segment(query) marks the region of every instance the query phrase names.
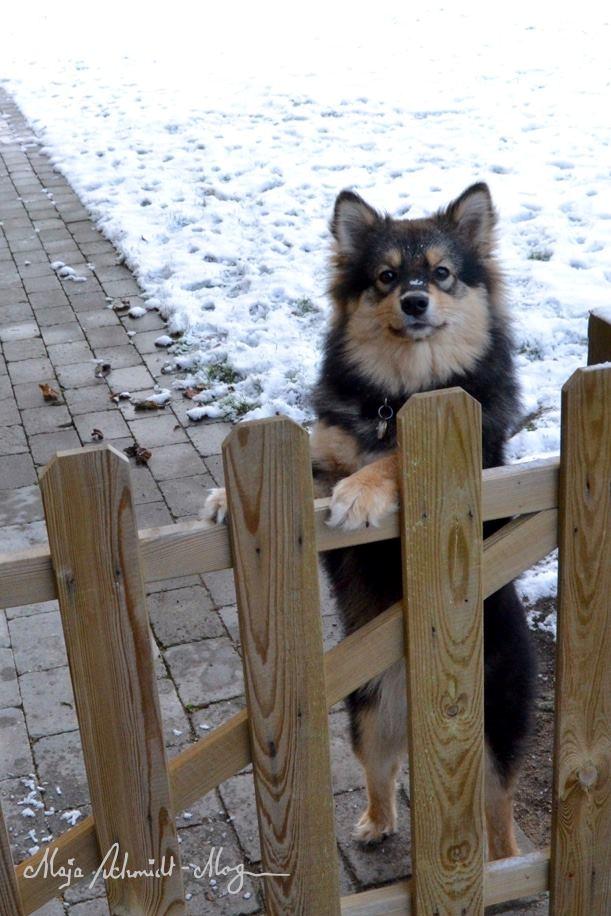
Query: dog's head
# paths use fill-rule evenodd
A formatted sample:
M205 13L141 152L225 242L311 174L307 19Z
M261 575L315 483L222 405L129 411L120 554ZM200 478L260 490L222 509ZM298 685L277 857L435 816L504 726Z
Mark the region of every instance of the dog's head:
M412 343L435 338L443 328L448 333L467 329L469 322L486 323L490 296L498 280L492 257L496 214L487 184L479 183L471 186L446 208L425 219L395 219L377 212L355 193L343 190L337 198L330 228L334 238L333 274L331 292L337 312L355 319L350 322L364 334L378 334L398 342Z

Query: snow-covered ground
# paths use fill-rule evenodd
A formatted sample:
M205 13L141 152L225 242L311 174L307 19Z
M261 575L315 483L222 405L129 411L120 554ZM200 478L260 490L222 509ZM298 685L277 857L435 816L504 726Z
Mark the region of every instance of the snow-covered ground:
M59 0L2 12L0 76L34 125L53 160L68 177L105 232L125 255L153 305L169 318L169 329L186 331L177 357L194 379L208 383L202 414L255 417L280 411L302 421L309 417L307 393L316 374L326 309L327 222L336 193L344 187L357 188L372 204L396 214L418 214L438 208L475 180L487 180L501 213L500 250L510 285L525 411L531 418L511 443L512 460L545 455L559 448L559 394L562 383L585 359L586 312L611 300L611 205L609 19L601 3L583 3L561 13L557 4L430 3L338 4L199 4L177 1L156 11L153 5L106 3L95 20L84 21L82 5ZM550 565L540 578L529 576L529 594L549 593Z

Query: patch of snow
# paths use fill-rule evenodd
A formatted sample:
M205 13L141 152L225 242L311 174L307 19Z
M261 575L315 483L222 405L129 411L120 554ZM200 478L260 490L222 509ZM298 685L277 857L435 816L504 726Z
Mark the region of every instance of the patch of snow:
M74 826L77 822L82 816L82 811L76 810L69 810L64 812L60 815L60 819L65 820L70 826Z
M71 267L65 264L61 261L56 261L51 264L51 268L56 272L57 276L64 280L76 282L86 282L87 278L83 276L78 275L76 271Z
M586 359L587 310L607 306L610 298L611 184L605 167L611 136L607 113L609 21L601 5L567 7L561 17L523 0L497 8L472 0L454 6L426 1L416 14L404 4L391 4L377 21L366 7L290 8L270 0L263 28L257 6L174 4L172 18L150 6L146 12L110 0L96 28L67 43L64 24L76 20L79 8L72 0L58 0L51 11L41 9L35 31L22 4L4 10L0 45L5 83L32 122L55 166L69 178L100 228L135 274L148 302L168 321L167 333L185 332L173 366L209 392L189 412L190 419L257 417L283 413L302 423L312 417L308 394L318 370L322 335L329 311L326 295L329 234L327 226L337 192L354 187L376 206L398 215L432 212L477 179L488 181L500 212L499 251L507 276L527 425L510 442L508 458L513 461L544 456L559 450L560 386ZM552 572L523 579L533 593L552 586ZM232 43L208 41L202 54L202 35L229 35ZM142 318L148 309L132 305L127 314Z
M147 395L141 398L131 398L132 403L150 402L158 407L162 407L169 403L171 399L171 393L169 389L157 389L153 394Z

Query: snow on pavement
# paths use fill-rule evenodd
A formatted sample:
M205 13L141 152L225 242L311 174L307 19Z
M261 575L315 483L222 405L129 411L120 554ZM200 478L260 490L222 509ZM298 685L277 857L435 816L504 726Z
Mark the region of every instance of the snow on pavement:
M147 294L147 303L168 318L168 332L186 332L170 352L188 383L206 383L191 416L257 417L282 412L302 422L310 417L307 394L315 377L326 315L327 223L336 194L344 187L354 187L376 206L397 215L418 215L443 205L475 179L488 181L501 214L500 249L510 288L526 422L509 449L513 461L546 455L559 449L559 396L561 384L585 359L587 311L610 302L611 183L608 49L610 28L598 3L558 14L558 6L514 4L510 10L472 2L458 8L423 2L414 10L405 4L389 3L380 17L370 6L336 4L299 10L274 3L211 9L177 0L171 20L149 6L146 13L111 3L91 29L78 26L78 7L66 1L54 3L52 15L40 6L38 33L24 27L23 10L3 14L2 75L57 166L65 173L106 234L118 246ZM549 563L539 577L530 575L533 596L550 588Z

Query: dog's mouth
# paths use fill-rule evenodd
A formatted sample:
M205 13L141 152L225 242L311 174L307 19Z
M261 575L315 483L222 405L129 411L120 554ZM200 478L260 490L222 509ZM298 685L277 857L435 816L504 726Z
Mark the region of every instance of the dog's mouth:
M427 339L446 326L446 322L436 325L424 320L412 319L407 323L403 324L400 328L389 326L390 333L396 337L415 341Z

